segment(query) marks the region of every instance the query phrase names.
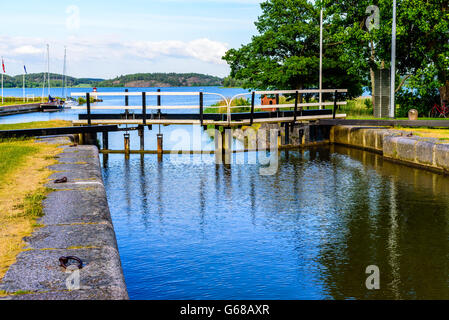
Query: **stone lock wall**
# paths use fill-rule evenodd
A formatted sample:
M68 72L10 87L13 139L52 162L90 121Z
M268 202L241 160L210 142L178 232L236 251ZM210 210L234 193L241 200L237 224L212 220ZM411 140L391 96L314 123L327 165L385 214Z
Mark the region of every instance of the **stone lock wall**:
M333 143L355 147L383 154L385 158L443 172L449 173L449 143L433 138L425 138L411 135L410 137L405 131L375 128L368 128L348 126L335 126L331 128L330 137L330 142Z

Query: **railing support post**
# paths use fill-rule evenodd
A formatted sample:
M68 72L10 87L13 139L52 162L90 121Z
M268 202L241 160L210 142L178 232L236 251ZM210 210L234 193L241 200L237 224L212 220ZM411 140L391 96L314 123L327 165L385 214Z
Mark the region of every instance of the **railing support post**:
M146 125L146 120L147 116L146 111L146 92L142 92L142 111L143 121L143 125Z
M277 104L276 110L276 114L278 118L280 114L279 101L280 103L280 98L279 94L276 94L275 99L276 97L276 106Z
M333 115L333 119L336 119L337 105L337 95L338 91L336 90L334 94L334 102Z
M255 92L252 92L251 103L251 108L250 123L251 127L253 125L254 117L255 100Z
M128 107L129 105L129 96L127 95L125 95L125 107ZM127 109L125 109L125 118L127 121L129 114L129 110ZM125 89L125 94L129 92L129 90L127 89Z
M296 90L295 99L294 116L293 124L295 124L297 119L298 103L299 96L299 92L297 91Z
M161 105L161 97L159 94L157 97L157 106L160 107ZM159 120L161 117L161 109L158 109ZM156 91L160 93L161 91L161 89L159 89Z
M88 126L91 126L91 112L90 97L90 93L86 93L87 112L88 120Z
M200 92L199 95L199 99L200 115L200 123L202 127L203 125L204 116L203 111L203 105L204 101L203 92Z

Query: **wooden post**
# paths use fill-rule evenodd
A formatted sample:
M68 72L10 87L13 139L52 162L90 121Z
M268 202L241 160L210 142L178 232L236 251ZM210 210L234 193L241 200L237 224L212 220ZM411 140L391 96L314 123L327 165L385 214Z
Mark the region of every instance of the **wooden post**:
M220 131L220 127L215 127L214 137L215 149L215 162L217 165L223 163L223 153L222 151L223 145L222 141L223 137L221 132Z
M336 90L334 94L334 102L333 115L333 119L336 119L337 105L337 95L338 91Z
M159 134L161 133L157 134L157 149L158 161L161 162L163 158L163 134Z
M90 97L90 93L86 93L87 112L88 120L88 126L91 126L91 112Z
M255 99L255 92L252 92L251 103L251 111L250 122L250 126L252 126L253 125L254 117Z
M106 131L102 133L103 143L103 150L107 150L109 149L109 145L108 132Z
M143 125L146 125L146 92L142 92L142 111L143 121Z
M124 144L125 154L129 154L130 152L130 137L129 133L125 133L124 136Z
M140 150L143 151L145 150L144 145L144 130L145 126L141 125L139 125L138 128L138 134L140 138Z
M103 168L107 168L108 166L109 155L106 153L105 153L102 155L103 159Z
M200 115L200 123L202 127L203 125L203 92L200 92L199 95L199 99Z
M290 136L289 138L290 131L289 133L290 129L290 124L287 122L285 122L284 125L285 134L284 139L284 145L288 145L290 141Z
M231 128L224 128L222 134L221 132L222 138L222 156L223 164L228 165L232 164L231 163L232 145L232 132Z

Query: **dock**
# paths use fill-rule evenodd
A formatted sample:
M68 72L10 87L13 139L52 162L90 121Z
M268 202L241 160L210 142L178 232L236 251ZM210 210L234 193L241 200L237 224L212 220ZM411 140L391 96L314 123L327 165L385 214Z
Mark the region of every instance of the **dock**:
M34 103L30 104L21 104L5 106L1 106L0 109L0 116L4 116L18 114L26 113L37 112L41 110L41 103Z

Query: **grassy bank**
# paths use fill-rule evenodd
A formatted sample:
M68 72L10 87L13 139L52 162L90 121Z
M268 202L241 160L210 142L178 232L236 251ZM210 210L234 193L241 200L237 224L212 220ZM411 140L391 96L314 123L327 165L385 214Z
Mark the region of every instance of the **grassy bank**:
M34 228L38 226L35 221L42 216L42 202L50 190L43 186L51 173L47 167L55 163L57 154L62 151L57 146L43 143L37 143L32 139L9 139L0 141L0 280L4 275L10 266L14 263L17 255L24 247L23 237L31 235ZM32 127L28 124L24 127Z
M65 127L70 126L73 124L69 121L61 120L54 120L50 121L39 121L22 123L8 124L0 124L0 130L11 130L32 129L46 128Z
M40 103L41 101L41 97L37 97L24 100L22 97L4 97L3 99L3 103L2 103L0 98L0 107L3 106L20 105L25 104L29 104Z

